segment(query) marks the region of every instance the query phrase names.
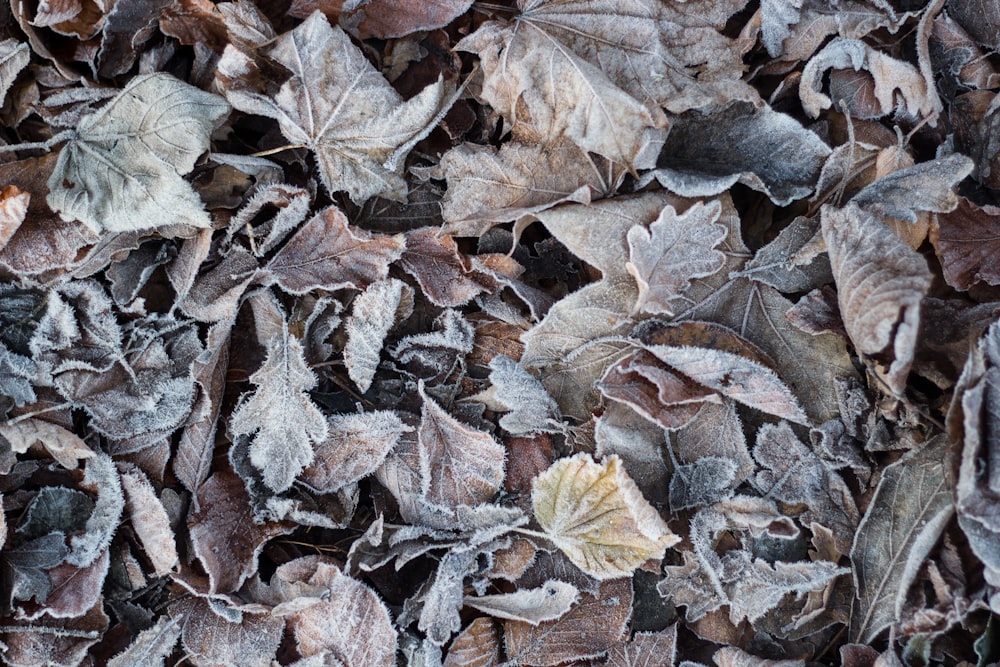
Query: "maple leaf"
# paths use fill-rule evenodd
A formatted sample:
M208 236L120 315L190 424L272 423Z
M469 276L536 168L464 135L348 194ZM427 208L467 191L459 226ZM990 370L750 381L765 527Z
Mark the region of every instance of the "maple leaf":
M305 362L302 346L284 327L281 335L276 335L269 340L265 362L249 379L258 387L252 394L244 395L230 417L229 428L233 436L253 436L253 443L250 447L250 462L263 473L264 484L278 493L289 488L298 474L313 461L315 444L324 440L328 434L327 422L306 392L316 384L316 377Z
M62 150L49 181L48 204L67 220L78 219L96 232L120 232L183 224L206 227L211 223L197 194L182 177L193 169L196 160L208 149L211 132L229 112L229 105L220 97L207 93L163 73L134 77L115 98L100 110L83 118L73 132L71 140Z
M650 558L661 557L667 548L681 539L672 533L624 470L619 457L611 456L597 464L588 454L579 454L558 461L535 479L532 485L532 505L536 518L550 540L587 574L601 580L631 575L637 567Z
M330 192L345 191L358 204L376 195L404 201L407 188L402 172L405 157L414 144L429 132L444 111L448 86L441 80L429 86L412 99L405 101L370 63L339 26L331 26L323 13L316 12L291 32L281 35L258 50L259 54L249 54L232 45L227 47L219 63L217 75L229 101L239 110L276 119L282 132L288 140L308 147L315 154L323 183ZM255 57L264 57L289 70L293 75L277 91L263 90L255 76Z

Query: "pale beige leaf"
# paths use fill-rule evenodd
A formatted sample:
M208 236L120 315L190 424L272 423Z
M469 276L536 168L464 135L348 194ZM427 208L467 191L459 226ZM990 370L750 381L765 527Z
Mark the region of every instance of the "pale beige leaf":
M948 451L952 447L947 437L938 435L920 449L912 451L886 469L859 527L850 556L854 573L855 596L850 625L850 640L869 644L887 627L900 619L908 591L916 579L922 565L955 511Z
M578 601L579 591L571 584L557 580L551 580L536 588L523 589L510 593L471 597L467 596L464 600L465 606L471 607L497 618L520 621L535 625L557 619L566 613Z
M718 667L805 667L806 661L799 659L778 660L762 658L746 652L736 646L730 646L719 649L712 657Z
M133 529L153 567L155 576L163 576L175 570L179 564L175 535L170 525L170 520L164 507L145 474L136 467L132 466L121 473L122 486L125 493L126 509L129 514Z
M278 37L250 56L230 44L219 63L217 75L230 102L238 109L276 119L282 132L289 141L307 146L315 154L323 183L330 192L347 191L353 201L360 203L376 195L391 199L405 200L407 188L402 172L406 155L415 143L432 130L436 120L444 111L448 86L440 79L406 102L372 65L339 26L332 26L321 12L315 12L295 29ZM293 75L275 91L255 88L264 81L254 73L258 66L254 57L265 57L290 71Z
M76 127L74 136L62 149L49 182L48 205L66 220L80 220L97 233L134 231L180 224L208 227L210 220L197 193L182 177L193 169L198 158L209 149L211 133L231 110L225 100L187 84L164 72L134 77L115 98L95 113L85 116Z
M933 126L936 116L943 108L936 91L928 88L926 80L917 68L903 61L895 59L859 40L853 39L835 38L811 59L804 68L799 86L799 93L803 108L810 117L816 118L822 110L832 107L832 99L821 92L823 76L828 69L843 69L866 70L874 77L875 85L874 94L884 115L890 114L898 109L915 118L928 118Z
M600 580L629 576L646 560L659 557L681 538L672 533L657 512L646 500L626 472L618 456L611 456L598 464L587 454L582 453L558 461L535 479L532 486L532 505L535 516L549 538L584 572Z
M473 506L491 501L503 482L506 450L488 434L460 422L450 415L426 394L421 383L419 390L423 402L418 437L419 462L422 495L427 501L444 507L455 508L461 505Z
M704 205L699 202L680 215L669 204L649 227L635 226L628 230L629 260L624 267L637 280L639 296L633 312L672 314L670 301L680 296L689 285L691 279L706 277L722 268L725 262L724 254L714 248L726 237L726 228L715 223L721 212L721 206L717 201Z
M307 393L316 383L316 377L305 361L302 346L285 328L281 335L276 335L269 340L265 362L249 379L258 387L251 394L243 396L230 417L229 427L234 436L253 436L253 442L250 446L250 462L262 472L264 483L272 490L280 492L290 487L298 474L313 461L315 444L325 439L328 433L326 421Z
M15 453L26 453L33 445L40 445L61 465L68 469L76 468L80 460L93 457L95 453L81 438L59 425L37 419L28 419L21 421L0 423L0 435L6 438Z
M408 426L392 411L373 411L364 413L331 415L327 419L329 436L316 444L314 462L305 469L300 477L301 481L324 493L332 492L359 480L377 469L402 435L414 430Z
M857 350L863 355L875 355L892 348L893 361L885 375L889 388L898 393L902 391L915 352L917 332L920 322L920 303L930 287L932 277L925 259L907 246L880 218L850 203L842 209L823 207L821 218L822 229L838 291L838 300L845 327Z
M389 264L401 257L406 242L402 235L389 236L373 234L350 225L346 217L339 209L331 206L319 212L297 231L287 244L279 250L265 268L262 277L265 283L275 283L285 291L296 295L319 289L331 291L347 287L363 289L372 283L387 277Z
M504 623L504 641L508 658L512 664L540 667L545 667L598 656L604 653L622 637L632 612L633 595L631 580L622 580L602 582L596 595L584 594L581 600L566 614L557 620L542 622L538 626L519 621L508 621Z
M344 323L348 338L343 351L345 364L350 378L363 393L368 391L374 378L386 337L393 326L401 319L407 317L412 309L413 290L405 283L392 277L372 284L354 300L351 314Z

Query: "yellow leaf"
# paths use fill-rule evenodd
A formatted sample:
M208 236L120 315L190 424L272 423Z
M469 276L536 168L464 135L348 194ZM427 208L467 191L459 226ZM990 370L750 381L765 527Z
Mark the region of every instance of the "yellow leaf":
M581 454L558 461L534 479L532 493L533 510L538 521L551 541L557 546L583 571L600 580L629 576L646 560L662 556L666 549L679 541L679 537L671 532L657 512L645 499L616 456L610 456L598 464L587 454Z

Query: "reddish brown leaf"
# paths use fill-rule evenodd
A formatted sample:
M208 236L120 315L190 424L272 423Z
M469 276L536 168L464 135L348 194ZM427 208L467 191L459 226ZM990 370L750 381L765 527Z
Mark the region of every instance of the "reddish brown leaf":
M401 37L417 31L426 31L443 27L462 14L473 4L473 0L369 0L363 2L359 11L364 18L359 27L363 37L376 37L382 39Z
M467 260L459 251L454 239L449 236L440 236L436 228L423 228L406 233L406 248L399 261L400 266L416 279L428 300L440 307L457 307L463 305L482 292L496 290L498 286L495 281L472 270Z
M255 523L249 505L250 500L242 480L231 472L222 471L214 474L198 490L198 509L188 517L188 525L194 550L209 576L211 592L229 592L237 589L257 568L256 560L268 539L291 532L294 526L284 523Z
M94 604L85 615L58 621L49 621L37 627L33 623L12 622L10 629L0 634L3 646L3 657L8 664L20 667L46 667L51 666L67 667L83 663L89 649L101 639L110 621L101 604Z
M944 276L948 283L957 289L967 290L980 281L989 285L1000 285L1000 270L995 260L1000 249L1000 206L978 206L964 197L959 199L958 206L953 212L935 215L930 235L931 241L940 260Z
M494 667L499 663L500 653L500 637L494 621L485 617L475 619L453 640L443 663L444 667Z
M222 667L228 665L238 665L250 667L267 667L271 665L283 633L285 621L266 612L237 612L233 621L225 618L214 610L207 598L188 598L170 607L171 614L182 619L182 643L192 662L199 667ZM212 483L211 478L201 489Z

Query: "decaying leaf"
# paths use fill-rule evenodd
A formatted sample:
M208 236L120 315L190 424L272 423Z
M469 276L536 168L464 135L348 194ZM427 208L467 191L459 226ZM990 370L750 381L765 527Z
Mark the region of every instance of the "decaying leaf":
M0 423L0 435L6 439L15 453L25 453L35 446L40 446L61 465L69 469L76 468L80 460L92 458L96 453L81 439L70 431L58 425L35 419L30 419L14 423Z
M491 407L507 413L499 419L500 426L510 433L518 435L554 430L559 422L559 407L549 395L541 382L521 367L518 363L503 355L497 355L490 362L490 381L493 387L475 397Z
M406 187L402 174L406 153L432 129L446 102L447 85L440 80L405 102L363 55L339 26L331 26L323 14L317 11L291 32L279 36L252 55L229 45L219 63L218 77L231 103L240 110L274 118L289 141L307 146L315 154L324 185L331 192L346 190L354 201L360 203L375 195L401 200L405 199ZM274 91L259 88L257 58L266 58L292 72L292 77Z
M946 437L938 436L919 449L911 452L887 468L858 530L851 553L856 595L851 615L850 632L853 641L869 643L885 628L899 620L910 587L916 579L919 569L954 512L954 504L947 453L950 445Z
M172 619L167 616L162 616L154 626L141 632L128 648L109 660L108 667L128 667L134 665L142 665L152 667L163 667L166 659L172 651L182 632L182 625L179 619Z
M255 613L237 612L228 619L220 614L226 609L217 609L207 598L188 598L171 608L171 612L180 618L182 627L181 640L190 660L199 667L219 667L236 664L252 667L266 667L270 665L280 642L284 627L284 620L259 610Z
M443 663L444 667L490 667L499 661L500 651L500 640L494 621L486 617L481 617L476 619L465 628L451 643L446 659Z
M534 480L532 487L532 506L536 518L550 540L587 574L601 580L629 576L646 560L662 556L666 549L681 539L673 534L626 473L618 456L611 456L597 464L589 455L580 454L558 461Z
M230 418L229 427L234 436L253 436L253 443L250 448L250 461L262 473L265 484L274 491L283 491L291 486L296 476L313 460L315 444L324 440L328 434L326 420L305 392L316 384L316 377L306 364L301 344L284 327L281 334L268 341L267 357L263 366L249 378L258 388L250 395L244 396Z
M609 667L653 667L658 664L667 667L674 667L677 649L677 623L664 630L657 632L637 632L630 640L618 642L610 648L607 665Z
M158 576L162 576L172 571L180 563L173 532L165 509L146 476L139 469L131 469L121 474L121 480L126 499L126 507L137 535L154 567L154 573Z
M182 223L206 228L210 221L196 192L182 177L193 169L196 160L208 149L211 132L229 112L229 106L223 99L197 89L166 74L159 73L136 77L106 106L81 120L70 142L63 148L49 182L48 204L67 220L78 219L97 233L134 231Z
M520 621L534 625L557 619L570 610L578 600L579 592L572 584L552 579L538 588L520 590L512 593L471 597L466 597L464 601L465 606L471 607L497 618Z

